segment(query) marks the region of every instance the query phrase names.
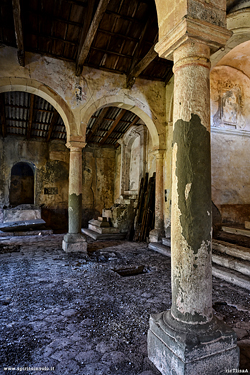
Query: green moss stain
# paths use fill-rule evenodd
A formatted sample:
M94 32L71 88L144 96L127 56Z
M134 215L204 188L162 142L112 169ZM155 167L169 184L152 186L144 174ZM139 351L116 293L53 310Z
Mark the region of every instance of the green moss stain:
M177 143L176 174L178 181L177 191L178 195L178 206L181 213L180 220L182 228L182 233L188 244L193 250L196 255L203 241L211 241L211 167L210 144L210 134L202 124L198 115L192 114L190 122L186 122L182 120L178 120L175 124L173 135L173 144ZM189 193L185 195L186 185L191 183L191 187Z
M68 209L69 217L69 233L80 233L81 227L82 206L82 194L78 195L74 194L69 195Z

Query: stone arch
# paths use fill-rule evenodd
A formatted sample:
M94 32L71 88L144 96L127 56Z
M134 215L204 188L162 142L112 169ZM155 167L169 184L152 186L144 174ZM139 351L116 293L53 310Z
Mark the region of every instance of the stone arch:
M103 98L91 103L88 107L83 109L81 113L81 134L84 135L86 134L87 125L93 113L102 108L110 106L114 106L128 110L132 112L142 119L149 131L152 140L152 144L155 149L157 149L160 147L160 143L164 143L164 137L160 137L157 127L157 119L150 109L147 110L151 113L146 112L145 108L142 109L133 99L122 96L116 95L118 96L111 96ZM142 104L143 108L144 107L146 106Z
M0 93L12 91L21 91L30 93L41 97L47 101L57 110L61 117L65 125L68 139L70 135L74 134L77 135L77 131L74 116L71 110L62 97L48 86L38 81L31 79L12 77L8 78L0 78Z

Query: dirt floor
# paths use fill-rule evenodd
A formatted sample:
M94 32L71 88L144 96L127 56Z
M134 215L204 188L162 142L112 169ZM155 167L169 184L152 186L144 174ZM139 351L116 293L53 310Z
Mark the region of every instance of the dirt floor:
M126 375L161 375L154 365L147 359L147 334L150 314L169 309L171 305L170 259L147 248L147 244L118 241L99 241L88 243L89 257L79 254L66 254L61 249L61 236L51 242L37 243L35 238L26 245L11 247L2 248L0 258L1 283L0 288L0 318L1 322L0 333L0 374L18 374L21 369L24 374L37 374ZM241 352L241 369L250 371L250 291L239 288L217 279L213 278L213 304L215 315L237 331ZM123 269L128 267L133 268L130 273L141 272L130 276Z

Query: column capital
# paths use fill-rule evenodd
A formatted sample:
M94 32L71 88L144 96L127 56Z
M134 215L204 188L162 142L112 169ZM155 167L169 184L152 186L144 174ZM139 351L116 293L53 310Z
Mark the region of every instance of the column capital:
M187 16L181 19L179 23L165 35L158 42L155 47L155 51L158 53L159 57L168 59L173 60L173 54L176 49L185 43L189 41L194 42L203 43L210 47L212 53L213 53L226 44L227 40L232 36L232 32L223 27L202 20L191 18Z
M87 143L85 142L85 138L77 136L73 136L75 137L70 137L70 138L67 142L65 146L69 148L71 152L72 151L76 151L75 152L79 151L80 152L85 147Z

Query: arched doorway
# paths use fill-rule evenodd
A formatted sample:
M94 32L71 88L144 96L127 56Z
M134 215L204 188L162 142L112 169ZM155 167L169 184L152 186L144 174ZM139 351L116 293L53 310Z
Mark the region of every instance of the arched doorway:
M9 200L11 206L16 206L22 204L34 204L34 174L32 169L28 163L23 162L19 162L12 167L11 174L10 189Z

